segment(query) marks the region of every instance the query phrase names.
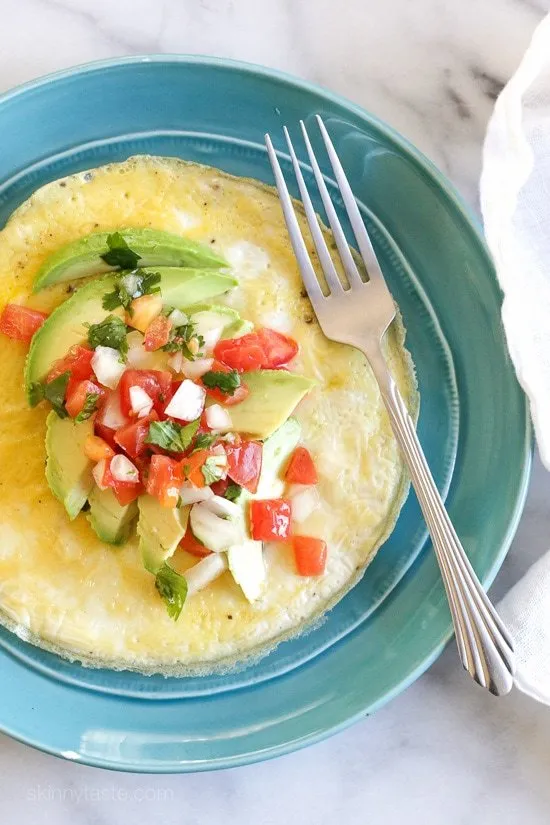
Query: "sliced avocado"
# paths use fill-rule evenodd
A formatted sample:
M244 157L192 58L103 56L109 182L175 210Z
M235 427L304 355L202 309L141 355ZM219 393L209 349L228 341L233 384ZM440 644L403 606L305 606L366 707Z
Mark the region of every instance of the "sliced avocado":
M149 495L143 495L138 500L139 518L137 527L140 549L144 566L149 572L156 574L166 560L172 556L186 531L190 507L172 508L166 508L161 505L157 498Z
M314 381L306 377L282 370L265 370L245 373L244 380L250 392L247 398L230 409L233 430L251 435L256 438L265 439L272 435L289 417L298 403L315 385Z
M227 266L226 262L218 256L208 247L176 234L149 228L127 228L114 231L121 234L130 249L141 257L137 264L141 267L164 266L204 268L218 268ZM48 257L39 269L35 280L33 292L36 292L50 285L105 273L117 268L106 263L101 256L109 252L107 241L110 232L97 232L79 239L64 246Z
M187 307L186 312L192 321L198 322L200 327L201 322L208 321L209 317L219 316L218 326L224 324L220 340L239 337L252 331L254 327L253 323L247 320L241 319L239 313L232 308L224 305L210 304L198 304L191 307Z
M57 308L33 337L25 367L25 382L29 403L33 404L31 388L33 384L44 380L54 361L64 357L71 346L84 342L87 336L86 323L93 324L100 322L109 314L123 314L121 308L110 313L102 307L103 295L113 291L117 279L117 275L109 275L88 283L78 289L76 293ZM233 277L210 270L182 269L178 268L160 268L152 271L161 273L160 287L163 300L167 305L182 308L195 303L197 298L211 297L232 288L237 282Z
M134 501L127 505L120 505L111 489L101 490L95 485L88 498L90 509L87 517L93 529L101 541L114 545L121 545L128 539L132 523L138 512L137 503Z
M253 323L247 320L241 320L236 321L224 328L220 340L232 339L241 337L246 334L250 333L254 328Z
M258 487L255 498L276 498L282 495L284 487L283 473L290 457L300 441L301 428L297 420L291 417L263 443L262 466Z
M70 418L60 419L53 410L47 417L46 450L47 457L46 466L46 478L53 494L64 505L71 521L75 518L83 507L94 484L92 473L93 463L84 455L84 443L88 435L93 435L93 418L77 424Z

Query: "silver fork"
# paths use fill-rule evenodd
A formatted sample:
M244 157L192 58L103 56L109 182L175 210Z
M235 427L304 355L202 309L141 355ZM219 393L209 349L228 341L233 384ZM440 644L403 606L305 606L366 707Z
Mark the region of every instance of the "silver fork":
M329 339L355 347L364 353L378 382L396 439L401 449L429 530L447 594L459 653L463 666L475 681L495 695L505 695L512 689L515 659L511 637L484 591L468 559L446 511L428 466L412 420L383 355L380 343L397 312L348 181L322 119L317 115L317 121L368 276L368 283L362 279L351 253L311 145L304 123L300 123L311 165L349 286L345 287L339 277L321 230L287 128L284 131L309 227L330 294L324 295L308 253L285 181L269 135L264 136L290 237L305 287L322 330Z

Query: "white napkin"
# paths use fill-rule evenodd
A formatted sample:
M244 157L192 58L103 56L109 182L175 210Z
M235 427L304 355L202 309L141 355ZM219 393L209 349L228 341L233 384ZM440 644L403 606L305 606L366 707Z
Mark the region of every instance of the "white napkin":
M504 297L502 315L509 350L519 380L529 399L540 454L546 468L550 470L550 14L539 26L520 66L497 100L485 141L481 187L481 205L487 241L493 256ZM498 609L515 639L518 658L517 687L540 701L550 704L550 550L528 572L525 576L506 596Z

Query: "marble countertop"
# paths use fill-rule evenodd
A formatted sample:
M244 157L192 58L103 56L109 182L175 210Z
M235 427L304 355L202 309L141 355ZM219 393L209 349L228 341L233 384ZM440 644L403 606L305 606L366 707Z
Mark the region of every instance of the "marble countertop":
M374 716L319 745L269 763L212 774L160 777L119 774L67 763L0 736L0 821L22 825L91 825L201 823L278 825L290 821L328 825L336 818L350 825L366 822L461 825L475 820L486 825L541 825L550 819L550 712L517 693L497 701L475 688L461 671L451 646L434 666L406 692ZM550 0L392 0L351 0L338 4L328 0L1 0L0 55L0 92L33 77L74 64L112 56L157 52L191 52L243 59L283 69L322 84L365 106L397 128L440 166L475 207L482 141L495 96L513 72L537 23L550 8ZM492 590L498 599L548 546L550 478L536 461L526 510L511 551Z

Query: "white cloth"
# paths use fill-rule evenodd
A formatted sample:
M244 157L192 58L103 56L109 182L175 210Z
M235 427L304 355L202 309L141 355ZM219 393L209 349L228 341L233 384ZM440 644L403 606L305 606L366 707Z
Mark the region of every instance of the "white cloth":
M529 399L540 454L546 468L550 470L550 14L538 27L520 66L497 100L485 141L481 187L481 205L487 241L494 259L498 277L504 296L502 315L509 351L519 380ZM538 561L509 593L500 605L500 611L516 641L518 660L517 687L540 701L550 704L550 551Z

